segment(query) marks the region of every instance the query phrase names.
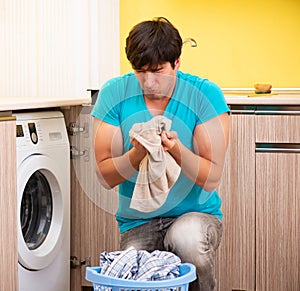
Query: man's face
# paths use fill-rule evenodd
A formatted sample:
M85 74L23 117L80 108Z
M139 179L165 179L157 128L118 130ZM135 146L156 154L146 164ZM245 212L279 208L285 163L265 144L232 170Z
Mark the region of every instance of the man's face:
M135 70L134 72L143 90L144 96L149 99L156 100L161 99L165 97L171 97L175 86L176 80L176 71L179 69L180 61L176 60L174 69L169 62L165 62L167 63L160 64L154 69L149 68L147 65L143 67L139 70Z

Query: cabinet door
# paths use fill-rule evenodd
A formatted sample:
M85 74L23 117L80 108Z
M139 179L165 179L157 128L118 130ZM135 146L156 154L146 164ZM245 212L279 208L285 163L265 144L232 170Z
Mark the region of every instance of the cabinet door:
M1 142L0 151L0 209L1 213L0 224L0 264L1 268L0 277L0 290L17 290L18 280L17 274L18 272L17 265L18 267L17 224L17 204L16 173L16 125L15 120L6 120L0 117L0 138Z
M256 199L256 285L258 291L270 290L277 291L285 290L294 291L300 290L300 278L299 274L300 262L299 230L300 226L300 138L299 130L300 122L300 116L282 115L256 116L257 131L256 138L257 145L256 162L256 190L257 194Z
M265 290L280 291L284 290L295 291L300 290L300 278L299 274L300 260L299 230L300 226L300 154L286 153L256 153L256 188L257 194L256 207L257 211L256 226L257 230L256 239L256 252L257 256L256 269L257 276L256 280L257 290L261 291Z
M92 106L78 106L64 111L67 126L72 122L79 131L73 135L70 135L70 144L73 149L73 157L71 160L71 256L76 256L80 261L84 261L88 256L90 259L89 264L93 266L99 265L99 256L101 252L119 250L119 232L115 218L115 214L117 207L117 194L115 190L106 190L99 184L96 173L96 169L93 146L93 119L90 114ZM82 286L91 286L91 283L85 280L85 266L71 269L71 291L80 291Z
M223 213L223 217L222 221L223 227L223 233L221 242L219 247L216 253L215 270L216 277L217 281L217 290L220 291L231 290L232 282L232 274L230 270L231 265L230 265L232 254L232 239L231 222L232 216L230 215L231 211L231 200L230 175L230 143L228 149L221 181L218 188L218 192L222 200L222 204L221 208Z
M230 157L231 161L231 178L230 182L231 186L231 210L232 245L231 269L232 275L232 290L255 290L255 146L255 116L252 114L232 114L231 147Z
M216 271L219 291L238 290L255 290L255 145L255 137L254 114L231 114L231 126L230 143L223 175L219 188L219 192L222 199L223 223L224 230L221 244L217 252Z

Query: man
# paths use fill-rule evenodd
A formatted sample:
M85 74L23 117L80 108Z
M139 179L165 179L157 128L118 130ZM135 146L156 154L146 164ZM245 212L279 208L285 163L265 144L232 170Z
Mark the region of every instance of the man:
M107 188L119 187L119 204L116 216L121 234L121 250L126 250L129 246L150 251L157 249L170 251L179 256L183 262L194 263L197 271L197 280L190 284L190 291L215 290L216 283L214 269L215 252L219 245L222 234L222 225L221 200L215 189L219 184L223 168L224 160L228 144L229 128L228 108L220 88L208 80L179 71L182 40L178 31L167 19L161 17L153 20L139 23L131 30L126 40L126 55L134 71L108 81L101 90L92 114L95 118L95 154L100 182ZM169 192L166 201L158 208L148 213L131 208L130 204L141 162L148 154L147 149L136 139L129 136L132 125L139 123L146 123L156 116L163 116L172 121L171 130L166 132L163 128L160 135L163 151L168 152L180 167L181 173Z

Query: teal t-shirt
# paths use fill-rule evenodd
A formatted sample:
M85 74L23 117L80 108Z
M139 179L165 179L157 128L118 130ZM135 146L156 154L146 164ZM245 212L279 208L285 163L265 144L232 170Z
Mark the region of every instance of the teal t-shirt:
M200 78L200 77L178 71L177 73L176 84L173 94L164 112L164 116L172 120L172 125L171 130L176 131L181 142L188 148L193 151L193 132L196 125L200 124L221 114L229 111L222 92L218 86L209 80ZM221 200L216 190L208 192L191 182L182 172L175 184L171 189L169 193L166 201L159 209L148 213L140 212L129 207L137 175L132 176L130 179L119 185L119 203L116 217L121 233L159 217L177 217L188 212L203 212L213 214L222 220L222 213L220 209L221 204ZM93 116L108 123L121 128L123 139L123 151L127 152L132 146L130 142L129 132L134 123L146 122L154 118L148 110L143 97L142 90L137 79L133 73L129 73L122 76L112 79L105 84L100 91L96 103L92 112Z

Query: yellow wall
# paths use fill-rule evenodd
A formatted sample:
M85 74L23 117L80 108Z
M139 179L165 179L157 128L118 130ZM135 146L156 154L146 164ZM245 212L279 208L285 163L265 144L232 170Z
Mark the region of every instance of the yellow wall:
M186 43L183 48L181 70L196 74L202 77L206 77L217 83L222 87L241 87L252 88L255 83L271 83L274 88L289 87L300 87L300 0L294 0L225 0L194 1L190 0L120 0L120 26L121 48L121 73L131 70L124 52L125 40L131 27L141 21L151 19L156 16L163 16L169 19L180 31L182 38L192 37L198 42L198 47L192 48Z

